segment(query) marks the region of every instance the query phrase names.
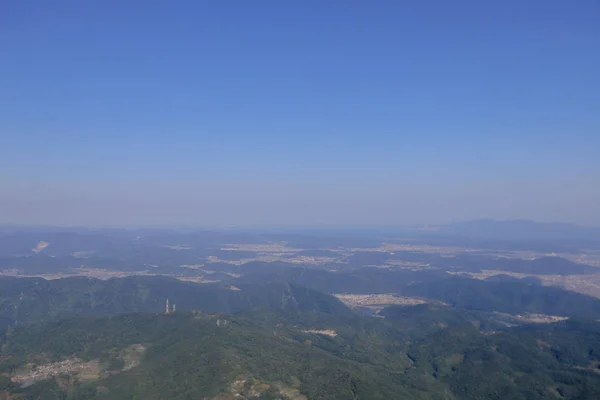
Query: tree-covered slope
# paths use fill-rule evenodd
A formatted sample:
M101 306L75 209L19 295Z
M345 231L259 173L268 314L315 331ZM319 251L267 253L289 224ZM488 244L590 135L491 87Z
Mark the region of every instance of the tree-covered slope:
M4 389L7 393L22 394L29 398L43 391L61 393L72 391L80 393L72 398L125 399L141 398L145 399L252 398L253 393L264 399L278 398L313 399L388 399L398 395L408 398L425 398L404 382L400 371L406 366L407 358L389 359L394 368L388 371L389 364L377 363L378 352L363 362L341 357L311 344L319 341L322 335L281 323L267 327L261 321L225 315L217 316L198 313L177 313L170 315L130 315L107 318L88 317L17 329L10 332L2 354L3 362L0 367L5 383ZM26 367L27 362L39 363L46 370L65 360L78 360L79 364L94 363L95 369L91 374L87 371L89 380L83 385L75 380L76 373L69 381L58 373L44 380L26 379L31 373L31 367ZM125 371L127 351L133 346L145 349L138 365ZM336 337L323 340L335 341ZM19 381L7 383L11 379ZM24 383L31 386L20 387Z
M600 394L600 323L570 321L547 325L533 325L502 330L482 332L470 322L471 316L461 319L448 309L454 316L444 317L449 323L421 335L406 334L407 327L420 325L418 314L426 321L438 319L443 311L424 308L403 320L399 314L395 321L372 318L278 311L247 310L240 315L212 315L196 312L177 312L171 315L133 314L110 317L83 317L9 329L0 353L0 390L6 396L29 399L250 399L468 399L597 399Z
M259 307L341 314L350 314L350 310L335 297L299 286L280 283L257 285L241 285L237 286L214 284L199 284L180 281L171 277L131 277L119 279L101 280L82 278L70 278L54 280L47 280L35 278L0 278L0 328L17 324L34 322L77 315L112 315L135 312L161 312L165 310L166 298L180 310L203 310L209 312L235 312L248 308Z
M516 281L486 281L457 277L449 277L449 278L416 283L402 288L401 293L410 296L416 296L438 300L449 304L454 307L485 311L495 311L513 314L524 313L536 313L552 315L562 315L583 318L600 319L600 299L561 289L557 287L547 287Z

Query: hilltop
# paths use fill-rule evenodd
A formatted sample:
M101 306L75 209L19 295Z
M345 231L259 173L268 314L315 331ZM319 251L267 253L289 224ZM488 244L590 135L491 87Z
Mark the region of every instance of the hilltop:
M295 311L312 311L346 316L352 312L336 297L294 284L276 283L258 285L240 284L236 286L224 284L198 284L161 276L141 276L104 280L91 279L79 277L51 280L36 278L0 278L0 328L17 324L36 322L79 315L94 315L99 316L138 312L160 313L164 311L166 299L170 299L171 305L176 304L178 310L202 310L208 312L223 312L234 313L248 308L262 307Z

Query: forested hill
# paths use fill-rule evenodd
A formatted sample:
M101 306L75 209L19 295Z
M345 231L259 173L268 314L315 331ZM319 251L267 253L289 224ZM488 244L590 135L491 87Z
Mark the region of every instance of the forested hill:
M311 399L392 398L396 395L409 394L396 377L382 365L342 358L311 345L310 340L319 341L319 335L283 325L266 327L259 321L225 315L217 316L200 313L184 313L179 311L171 315L127 315L109 318L86 317L14 330L10 333L2 355L9 360L0 365L0 374L4 374L5 390L33 398L39 393L62 393L65 387L73 391L70 399L94 398L107 399L203 399L221 395L218 399L253 398L273 399L285 397L300 400L305 399L301 393ZM58 375L52 379L38 381L26 388L20 390L18 384L7 382L8 377L22 376L26 359L36 359L41 365L48 365L70 359L90 367L85 371L91 378L87 385L79 385L72 380L65 384ZM396 368L404 367L405 357L396 362ZM133 363L135 367L127 369Z
M557 287L548 287L516 281L487 281L458 277L448 277L443 279L417 283L402 288L402 293L409 296L418 296L442 301L454 307L491 312L495 311L512 314L525 313L536 313L594 319L600 319L600 299L573 292L567 291Z
M0 328L17 324L35 322L78 315L112 315L135 312L164 312L166 299L179 310L202 310L208 312L224 312L233 313L247 308L262 307L290 310L313 311L343 315L352 312L334 296L292 284L278 283L259 285L242 285L236 286L216 284L198 284L165 277L129 277L117 279L101 280L83 278L69 278L54 280L47 280L35 278L0 278Z
M403 329L419 322L414 315L396 325L381 319L272 311L247 313L243 316L213 315L197 312L177 312L173 314L131 314L112 317L82 317L9 329L4 338L0 358L0 397L49 400L134 399L208 400L257 399L329 400L410 399L468 400L473 399L527 400L532 399L600 399L600 327L598 323L569 321L551 325L540 325L481 333L473 324L450 323L418 336L407 337ZM427 309L422 309L424 320L432 320Z
M35 278L0 278L0 329L8 326L79 315L112 315L134 312L164 312L166 298L180 310L197 310L232 313L255 307L308 311L345 315L352 312L335 297L320 291L335 292L346 292L358 285L372 289L372 293L385 292L438 300L457 308L514 314L535 313L594 319L600 319L600 299L595 298L553 287L546 287L517 280L501 281L484 281L436 273L432 274L381 271L373 267L348 274L307 270L302 273L271 277L271 283L248 283L236 282L208 284L198 284L161 276L142 276L101 280L80 277L51 280ZM264 275L262 280L268 282L269 276Z
M344 272L334 272L296 267L298 268L281 268L276 271L253 273L239 278L239 282L254 283L267 281L276 282L290 282L325 292L332 293L370 294L377 293L396 293L408 296L421 297L445 302L455 307L486 311L495 311L507 313L538 313L596 319L600 319L600 299L556 287L544 286L534 283L536 279L507 279L500 282L500 278L485 280L472 279L468 277L452 275L442 271L430 271L388 270L380 268L365 268Z

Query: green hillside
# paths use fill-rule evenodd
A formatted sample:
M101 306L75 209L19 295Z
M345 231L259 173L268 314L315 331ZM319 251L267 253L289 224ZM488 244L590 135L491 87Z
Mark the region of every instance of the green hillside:
M113 315L136 312L164 312L166 299L179 310L201 310L209 312L237 312L247 308L260 307L301 311L313 311L344 315L352 312L335 297L299 286L277 283L258 285L243 285L199 284L181 281L166 277L145 277L102 280L83 278L70 278L54 280L47 280L35 278L0 278L0 329L15 325L80 315Z
M27 360L43 365L51 365L67 358L80 360L80 364L93 362L94 370L88 382L80 383L66 374L54 376L20 389L13 382L3 388L11 393L32 398L43 392L47 398L58 398L68 391L73 392L70 398L129 399L166 399L227 398L233 398L236 393L243 393L245 398L250 398L252 392L262 393L259 398L280 398L284 392L289 398L332 399L367 398L386 399L403 393L410 398L421 398L404 387L401 371L408 365L407 357L399 357L377 365L376 355L370 360L359 362L350 358L342 358L311 344L319 341L322 335L307 332L284 323L279 323L267 328L261 321L255 322L248 318L177 312L171 315L153 315L141 314L104 318L87 317L14 330L9 334L2 356L5 360L0 369L6 378L23 375L29 371L24 365ZM140 350L139 366L123 371L137 346ZM323 340L337 341L336 337ZM49 392L58 393L52 397Z
M401 293L405 295L422 297L442 301L454 307L483 311L495 311L512 314L523 313L538 313L552 315L561 315L581 318L600 319L600 299L578 293L572 292L556 287L548 287L524 283L520 281L487 281L458 277L451 277L444 279L416 283L402 288Z
M197 312L177 312L171 315L131 314L112 317L84 317L8 329L0 355L0 391L13 399L205 399L222 400L245 399L507 399L600 399L600 323L571 321L548 325L533 325L497 331L481 331L470 322L470 318L445 317L450 323L416 336L406 332L422 323L413 314L403 319L398 313L394 321L372 318L254 309L236 316L223 314L214 315ZM438 319L444 309L436 309L434 318L427 309L421 309L422 319Z

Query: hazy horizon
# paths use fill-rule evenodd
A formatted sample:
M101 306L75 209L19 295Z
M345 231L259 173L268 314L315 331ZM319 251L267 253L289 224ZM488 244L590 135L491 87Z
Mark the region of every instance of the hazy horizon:
M84 3L63 1L37 4L8 0L0 13L0 123L0 224L84 226L381 226L443 223L484 218L600 225L600 73L600 3L590 0L572 3L559 1L451 2L292 3L269 1L229 4L145 2L142 8L133 3Z

